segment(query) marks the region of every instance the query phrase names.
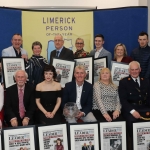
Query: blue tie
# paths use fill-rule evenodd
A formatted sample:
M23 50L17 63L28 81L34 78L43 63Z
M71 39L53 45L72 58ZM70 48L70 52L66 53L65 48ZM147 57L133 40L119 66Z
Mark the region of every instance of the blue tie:
M56 58L60 57L59 56L59 51L57 49L56 54Z

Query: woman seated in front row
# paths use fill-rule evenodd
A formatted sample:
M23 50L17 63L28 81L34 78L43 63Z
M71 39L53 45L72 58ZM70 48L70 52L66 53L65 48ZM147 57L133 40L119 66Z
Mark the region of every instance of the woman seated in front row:
M111 74L109 69L107 68L103 68L100 72L100 77L99 81L98 81L94 83L93 94L93 106L92 111L97 120L102 122L109 121L107 122L116 121L123 121L123 119L120 113L121 113L120 108L121 110L121 106L119 98L117 86L116 86L113 84Z
M44 78L45 80L37 85L36 88L36 102L38 109L39 107L38 116L38 123L43 124L59 124L61 121L61 115L62 117L60 110L59 112L59 108L61 103L61 87L60 83L59 83L55 81L56 75L56 71L54 67L50 65L46 65L44 69Z
M126 63L129 63L134 60L130 57L128 56L127 55L127 51L125 45L121 43L120 43L116 45L114 49L114 61Z

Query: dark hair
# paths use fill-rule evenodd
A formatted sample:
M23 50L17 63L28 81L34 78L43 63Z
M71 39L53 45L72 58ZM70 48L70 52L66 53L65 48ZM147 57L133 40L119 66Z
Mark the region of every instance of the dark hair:
M60 141L60 145L62 145L62 140L59 138L57 138L56 142L57 144L57 140Z
M14 35L13 33L12 40L15 35L23 37L22 36L22 35L18 33L15 33Z
M38 47L39 45L42 50L42 44L38 41L36 41L32 43L32 48L33 50L34 46L38 45Z
M104 36L101 34L97 34L95 37L95 38L98 37L102 38L103 42L104 40Z
M43 72L43 76L44 76L44 72L48 72L49 71L53 72L53 78L55 79L57 75L55 67L51 65L46 65L44 68Z
M143 36L146 35L148 39L148 34L146 32L142 31L139 35L139 36Z

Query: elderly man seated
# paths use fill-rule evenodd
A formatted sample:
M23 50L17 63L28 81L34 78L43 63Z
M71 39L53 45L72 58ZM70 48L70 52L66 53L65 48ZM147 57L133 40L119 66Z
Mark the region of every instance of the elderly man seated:
M34 88L26 83L27 77L27 73L23 70L17 70L14 76L15 78L16 84L11 86L6 89L6 99L4 104L5 118L8 124L9 125L14 127L15 126L19 126L23 125L24 126L28 125L33 124L33 119L32 119L35 109L35 103L34 92Z
M141 78L139 75L141 71L140 64L136 61L132 61L129 65L129 71L130 75L129 76L122 79L119 84L119 95L122 106L122 113L125 119L126 119L127 129L128 130L131 137L132 137L133 130L132 127L132 123L137 122L142 122L146 120L146 119L143 118L149 118L150 116L150 85L149 80L145 78Z
M69 102L73 102L76 103L79 110L78 114L76 116L72 118L66 117L67 122L72 123L76 123L76 120L80 118L82 120L85 122L95 122L96 120L94 116L91 111L92 107L92 100L93 92L93 88L92 84L91 84L84 80L86 76L86 72L84 66L76 66L75 69L74 74L75 80L71 81L73 82L66 83L65 87L63 91L62 104L63 109L64 107L64 105Z

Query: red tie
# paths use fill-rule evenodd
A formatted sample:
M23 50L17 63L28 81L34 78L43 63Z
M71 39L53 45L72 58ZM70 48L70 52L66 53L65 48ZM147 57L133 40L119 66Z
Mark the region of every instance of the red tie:
M19 89L19 110L20 116L22 119L25 115L25 110L23 102L23 94L24 96L22 89Z

